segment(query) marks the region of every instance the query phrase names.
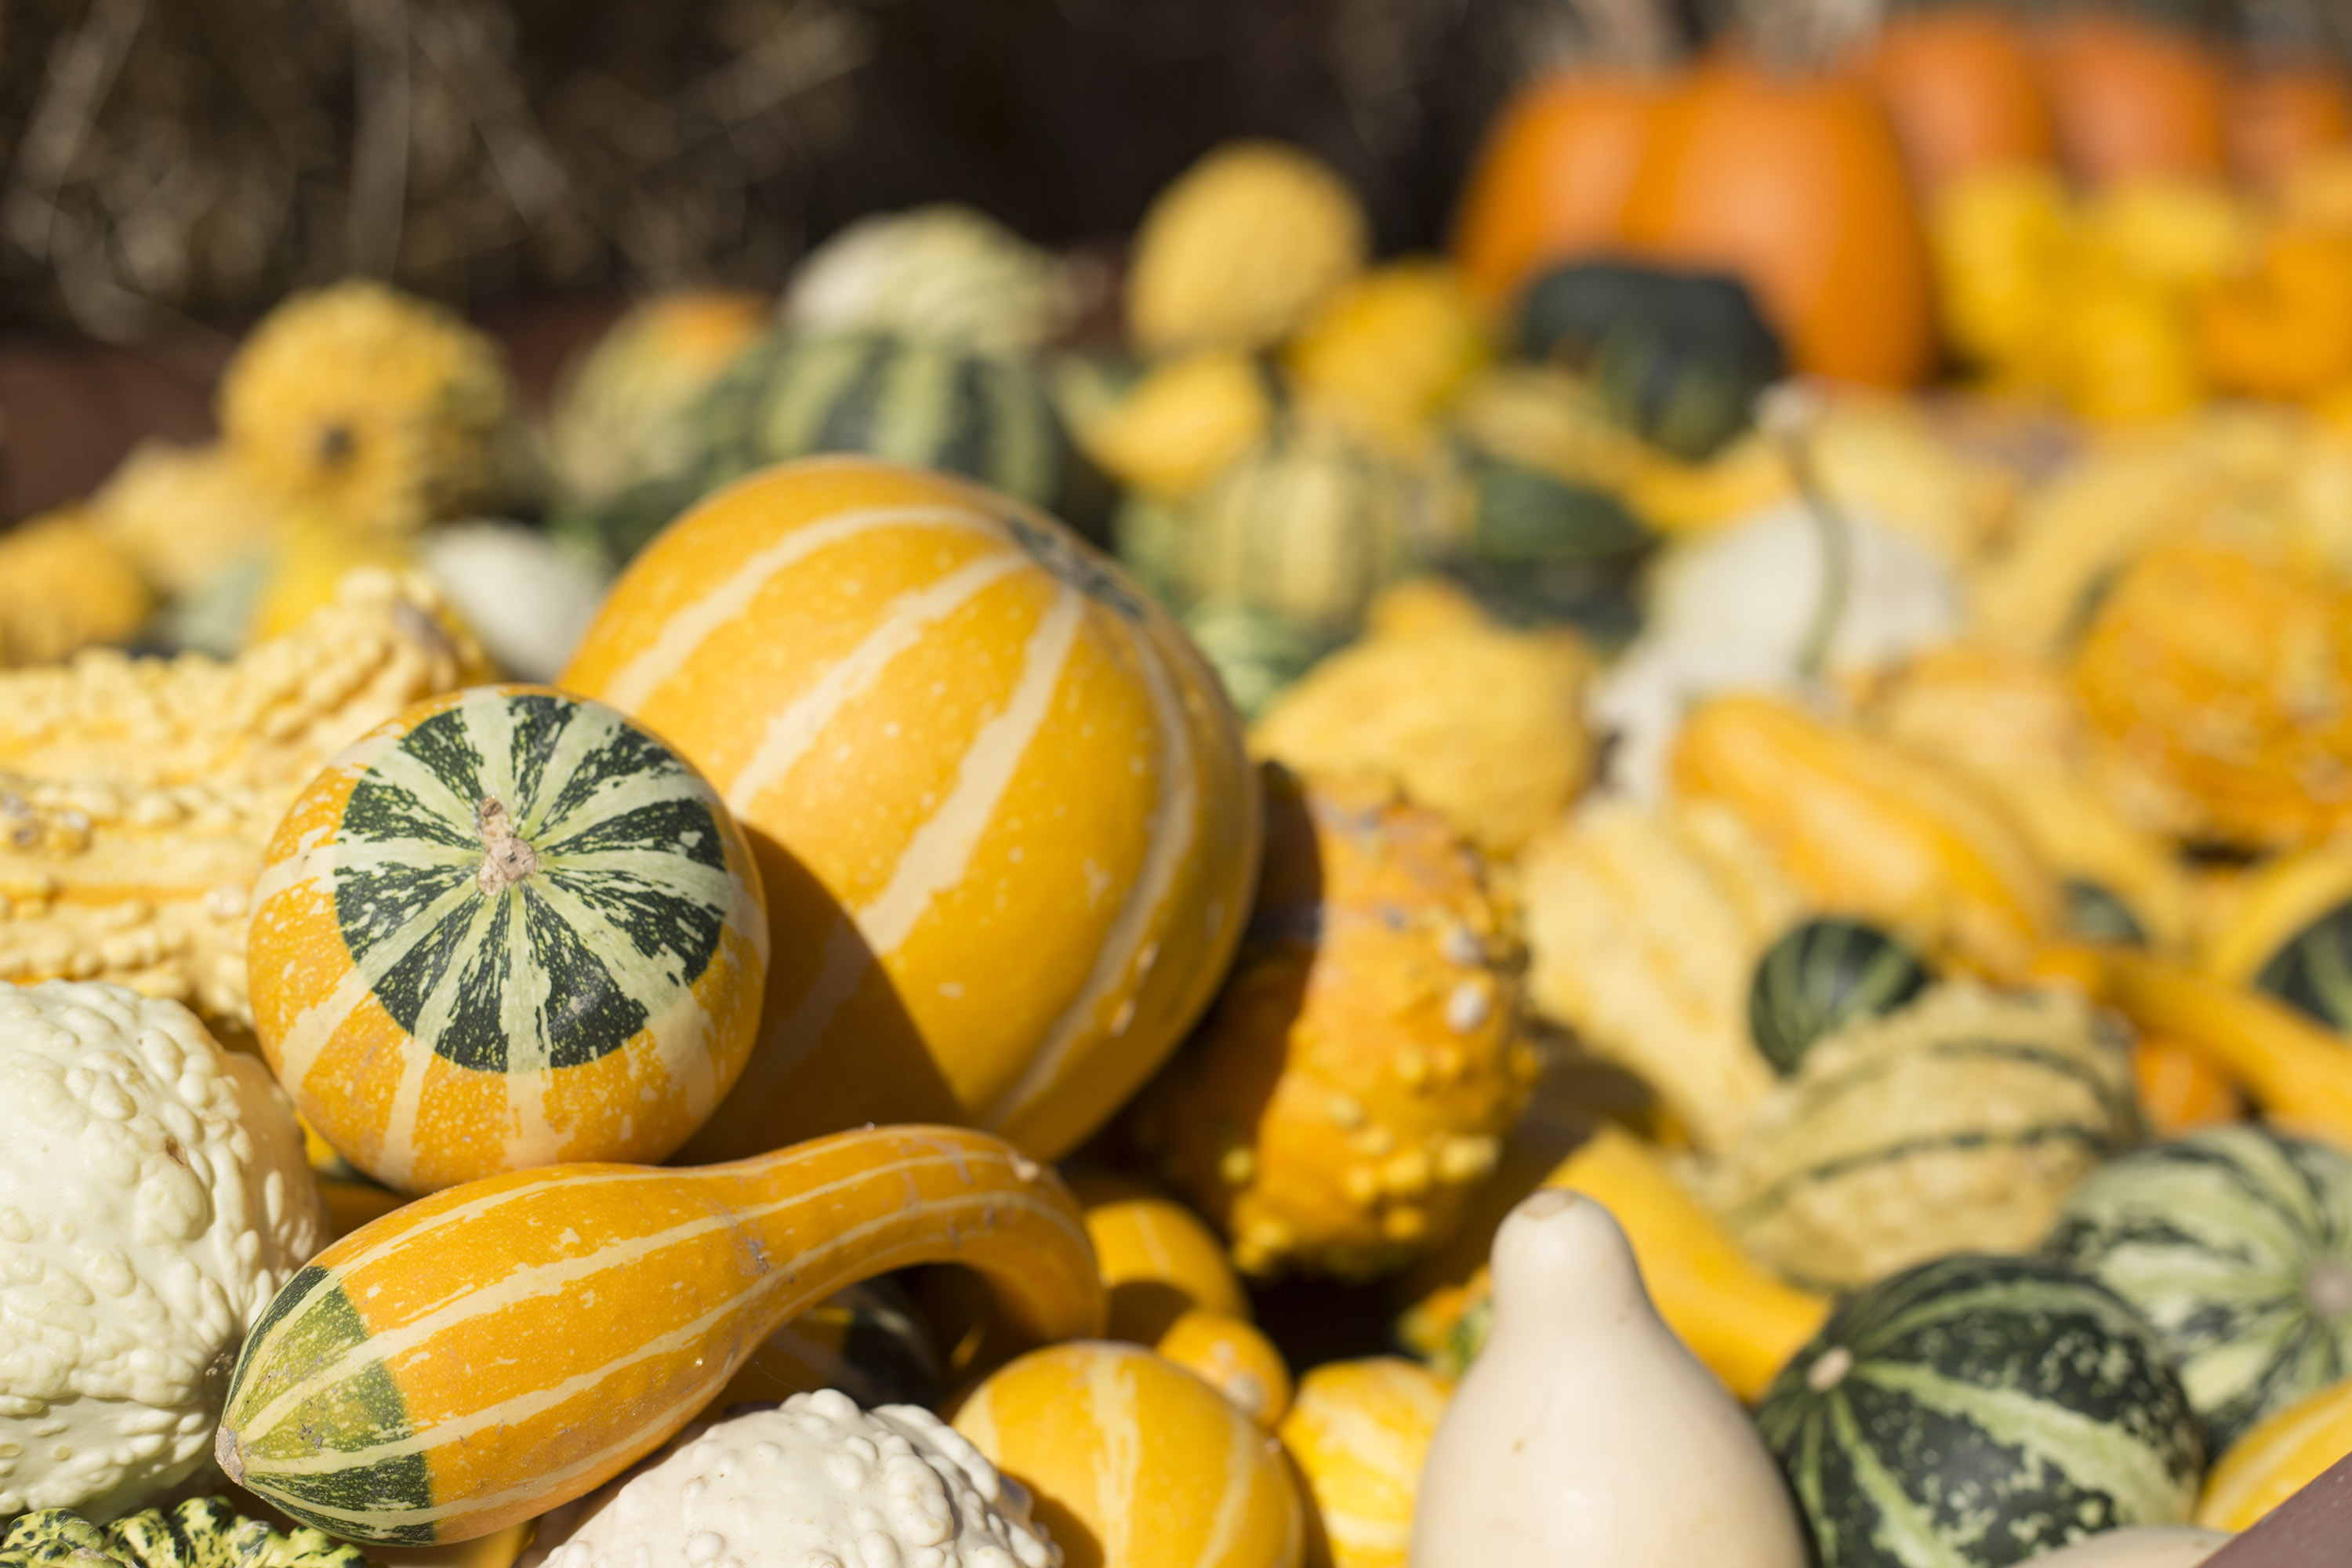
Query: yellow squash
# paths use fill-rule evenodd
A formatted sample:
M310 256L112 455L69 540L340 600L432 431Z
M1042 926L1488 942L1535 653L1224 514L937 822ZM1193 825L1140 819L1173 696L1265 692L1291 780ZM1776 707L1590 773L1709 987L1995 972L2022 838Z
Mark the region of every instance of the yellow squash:
M1302 1380L1293 1409L1279 1429L1285 1446L1305 1480L1317 1515L1307 1553L1310 1568L1403 1568L1408 1561L1412 1517L1423 1461L1451 1394L1450 1384L1415 1363L1391 1356L1330 1363L1315 1368Z
M2195 1521L2206 1529L2243 1531L2352 1452L2352 1379L2329 1386L2270 1416L2237 1440L2208 1476Z

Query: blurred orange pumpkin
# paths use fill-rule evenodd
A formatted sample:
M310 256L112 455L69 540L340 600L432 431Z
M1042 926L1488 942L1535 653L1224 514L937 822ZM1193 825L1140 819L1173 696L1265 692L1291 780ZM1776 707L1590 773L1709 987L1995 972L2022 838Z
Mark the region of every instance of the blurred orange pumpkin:
M2048 163L2055 156L2055 138L2026 35L2010 14L1987 5L1962 4L1927 11L1896 13L1886 21L1859 62L1892 119L1914 177L1923 192L1931 193L1953 176L2011 164Z
M1635 253L1670 265L1733 271L1754 290L1801 372L1898 389L1919 382L1932 366L1935 348L1928 255L1895 130L1870 89L1855 76L1781 75L1731 55L1700 67L1662 108L1626 213L1626 237Z
M2050 26L2041 50L2042 89L2053 113L2062 158L2076 178L2093 186L2139 175L2218 176L2224 172L2227 74L2220 58L2190 36L2112 10L2087 10L2070 15Z
M1546 264L1622 248L1624 210L1667 88L1662 79L1644 75L1573 68L1543 78L1521 90L1493 125L1468 176L1454 234L1453 254L1474 294L1489 308L1507 306L1520 287Z
M2352 144L2352 85L2339 68L2315 59L2281 60L2249 65L2237 75L2230 89L2226 127L2231 162L2242 178L2265 186L2324 150Z

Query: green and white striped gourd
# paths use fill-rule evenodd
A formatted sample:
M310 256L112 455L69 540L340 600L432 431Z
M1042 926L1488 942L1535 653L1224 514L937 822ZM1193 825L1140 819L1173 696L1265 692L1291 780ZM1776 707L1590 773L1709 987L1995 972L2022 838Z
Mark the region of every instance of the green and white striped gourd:
M2280 946L2256 971L2254 987L2276 997L2334 1031L2352 1035L2352 901L2347 901L2317 918Z
M2091 1535L2123 1527L2187 1523L2196 1500L2205 1455L2199 1423L2154 1331L2115 1293L2050 1259L1960 1255L1934 1261L1882 1282L1845 1301L1767 1389L1757 1413L1759 1429L1788 1475L1813 1536L1820 1568L2003 1568Z
M1606 645L1622 644L1639 628L1639 572L1656 542L1655 537L1613 493L1520 459L1489 450L1466 433L1458 433L1444 448L1422 489L1418 544L1475 595L1492 616L1518 625L1551 621L1572 624Z
M1917 955L1878 926L1838 916L1803 921L1778 938L1759 960L1748 992L1750 1036L1759 1051L1784 1078L1793 1074L1811 1044L1857 1021L1892 1013L1916 997L1931 978Z
M169 1510L150 1509L102 1525L66 1509L38 1510L17 1516L0 1538L0 1568L370 1568L362 1551L306 1526L283 1534L264 1521L238 1515L222 1497L186 1500Z
M1070 447L1043 379L1024 362L876 330L821 333L778 333L734 362L698 409L704 454L698 479L706 491L770 464L817 453L852 452L969 476L1023 500L1052 510L1059 506L1071 471Z
M2161 1333L2218 1455L2263 1418L2352 1373L2352 1155L2251 1125L2205 1130L2123 1156L2095 1172L2069 1196L2047 1245L2050 1251L2099 1279L2138 1309Z
M1213 600L1190 607L1181 617L1184 627L1220 678L1229 698L1244 719L1252 719L1338 644L1332 637L1265 610L1225 600Z
M2028 1252L2041 1244L2064 1196L2095 1164L2137 1142L2141 1129L2126 1047L2073 993L2003 993L1965 981L1932 984L1906 1008L1853 1023L1805 1050L1797 1071L1760 1101L1706 1176L1708 1198L1745 1247L1793 1280L1824 1291L1852 1290L1926 1258L1957 1251Z

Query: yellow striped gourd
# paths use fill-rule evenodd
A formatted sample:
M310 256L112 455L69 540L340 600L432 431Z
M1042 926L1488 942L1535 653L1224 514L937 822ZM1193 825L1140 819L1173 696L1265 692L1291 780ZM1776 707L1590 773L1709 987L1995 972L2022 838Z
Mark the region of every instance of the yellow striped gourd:
M965 481L862 458L835 457L772 468L715 496L671 526L620 578L560 685L636 718L697 765L751 831L766 889L772 953L761 1040L740 1082L687 1152L698 1160L737 1157L867 1121L936 1120L992 1128L1044 1159L1074 1147L1150 1073L1207 1003L1237 941L1257 855L1259 801L1232 710L1181 629L1113 567L1044 514Z
M1279 1428L1282 1439L1307 1482L1320 1523L1309 1562L1322 1568L1404 1568L1409 1553L1412 1519L1423 1461L1453 1391L1449 1383L1418 1364L1400 1358L1383 1357L1328 1363L1311 1370L1301 1381L1293 1408Z
M1053 1174L990 1135L940 1127L893 1127L843 1133L738 1163L694 1170L580 1163L486 1179L409 1205L331 1246L291 1279L257 1320L232 1377L215 1452L226 1475L294 1517L348 1539L406 1546L483 1536L592 1490L682 1428L719 1393L769 1332L846 1284L916 1262L959 1262L981 1270L1019 1327L1045 1340L1100 1331L1104 1299L1076 1205Z

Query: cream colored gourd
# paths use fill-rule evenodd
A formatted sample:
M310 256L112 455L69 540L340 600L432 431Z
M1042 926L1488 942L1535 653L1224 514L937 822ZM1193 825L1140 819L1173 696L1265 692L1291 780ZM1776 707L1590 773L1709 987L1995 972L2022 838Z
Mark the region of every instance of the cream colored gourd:
M1486 1349L1464 1379L1439 1426L1421 1478L1411 1568L1803 1568L1809 1554L1780 1474L1738 1402L1654 1314L1624 1235L1601 1205L1574 1192L1547 1188L1520 1202L1498 1230L1493 1253L1494 1310Z
M2139 1527L2105 1532L2028 1560L2027 1568L2197 1568L2231 1538L2225 1533L2188 1527Z

